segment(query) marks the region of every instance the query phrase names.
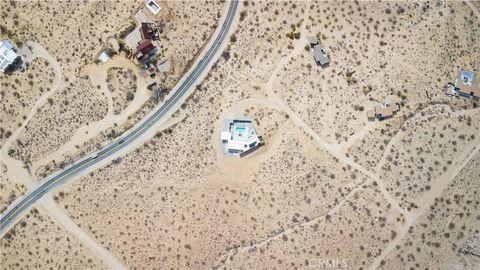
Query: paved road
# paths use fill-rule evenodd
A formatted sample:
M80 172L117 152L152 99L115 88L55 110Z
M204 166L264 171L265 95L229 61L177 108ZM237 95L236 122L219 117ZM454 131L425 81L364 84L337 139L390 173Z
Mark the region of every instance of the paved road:
M226 17L213 43L203 57L197 64L192 71L179 87L165 103L139 125L126 135L115 140L106 147L101 150L86 157L62 171L58 172L52 176L48 177L36 188L28 193L3 215L0 217L0 235L3 235L6 229L46 193L58 186L66 182L74 176L88 169L97 163L124 148L142 135L148 130L175 106L178 101L186 94L212 60L226 38L238 8L238 0L232 0L230 4Z

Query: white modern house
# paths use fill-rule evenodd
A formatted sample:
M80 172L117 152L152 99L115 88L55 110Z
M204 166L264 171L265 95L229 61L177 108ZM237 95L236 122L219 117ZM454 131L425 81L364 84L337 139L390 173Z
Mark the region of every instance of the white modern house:
M16 52L15 51L13 44L7 40L3 40L1 41L0 42L0 69L3 73L4 72L9 68L11 64L13 64L18 56Z
M221 132L221 139L225 154L230 156L241 155L249 151L257 148L263 144L262 138L257 133L250 119L242 118L244 119L226 119L224 122L223 128Z

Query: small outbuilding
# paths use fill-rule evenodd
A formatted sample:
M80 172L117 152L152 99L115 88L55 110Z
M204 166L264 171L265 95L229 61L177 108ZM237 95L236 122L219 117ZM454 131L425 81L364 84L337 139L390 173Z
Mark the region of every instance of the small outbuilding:
M107 62L110 58L110 57L106 52L102 52L98 58L98 60L100 60L102 62Z
M146 2L146 6L151 13L152 11L153 15L154 15L158 14L161 10L161 8L159 4L154 0L149 0Z

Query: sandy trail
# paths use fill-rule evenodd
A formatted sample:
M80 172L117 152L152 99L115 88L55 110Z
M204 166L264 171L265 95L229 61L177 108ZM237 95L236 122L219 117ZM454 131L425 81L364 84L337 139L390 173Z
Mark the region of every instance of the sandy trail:
M25 184L28 188L35 184L27 180L23 180L25 175L25 169L23 168L24 164L20 161L11 158L8 154L8 150L12 142L14 142L37 112L59 88L62 84L63 74L61 67L54 57L53 57L38 43L29 41L25 43L27 46L21 48L19 52L21 54L26 52L26 60L31 61L36 58L43 58L52 66L55 76L52 85L51 90L47 92L38 99L30 110L26 118L18 129L16 129L13 133L5 142L1 150L0 157L8 169L7 174L11 180L21 184ZM29 53L27 47L31 49L31 53Z
M67 143L54 153L32 164L32 172L34 172L41 166L46 164L52 160L62 160L65 152L74 150L76 145L80 145L99 134L100 132L113 126L115 123L120 124L128 120L128 116L134 113L150 96L150 92L146 89L147 85L143 80L138 71L138 67L131 62L124 58L119 56L111 58L111 60L101 65L89 65L83 69L83 75L89 75L95 85L99 85L103 89L108 89L106 81L108 67L121 66L131 68L137 77L137 92L134 99L124 111L119 115L108 115L100 121L92 123L83 127L78 130L68 143ZM165 121L168 121L190 94L191 92L184 95L184 97L164 116L165 120L159 121L151 131L146 133L146 135L140 138L133 144L116 156L116 157L127 153L135 147L152 138L158 129L163 129L165 125ZM195 86L199 84L207 74L215 61L211 61L205 68L191 88L195 90ZM229 34L233 33L237 26L239 21L239 14L243 5L239 5L234 19L229 30ZM192 66L198 63L205 53L205 49L197 57ZM224 42L216 54L218 57L228 43ZM228 5L226 5L220 22L224 21L228 9ZM176 84L176 88L185 80L187 76L183 76ZM165 98L167 101L175 91L173 90ZM208 44L212 43L214 39L210 39L207 44L202 48L208 48ZM150 114L144 117L144 120L156 110L154 109ZM96 166L89 171L99 168ZM114 158L106 159L105 162ZM156 106L157 109L161 104ZM220 31L218 27L216 31ZM102 162L101 164L107 164Z
M339 161L351 166L353 168L357 170L367 176L373 181L377 183L379 189L387 201L391 204L393 208L401 213L405 216L409 213L399 206L397 202L386 189L385 185L378 175L368 170L359 164L355 162L351 159L347 157L342 153L343 149L342 149L341 145L330 145L325 141L309 126L292 111L288 108L284 108L284 109L290 117L294 124L298 126L302 130L317 142L320 147L329 152L332 156L336 157Z
M160 131L168 127L168 124L175 123L181 120L174 116L180 109L181 105L201 82L216 61L211 61L205 66L203 70L197 78L192 84L189 91L165 114L163 118L150 127L143 135L123 149L97 163L88 170L74 176L73 179L77 179L107 164L116 157L124 155L135 149L155 136L156 132ZM89 138L93 132L98 134L100 129L106 125L114 125L116 120L119 122L135 111L138 103L142 103L142 98L147 99L149 94L145 83L141 83L139 92L135 97L134 101L125 109L121 115L113 116L108 116L97 122L85 126L79 129L69 142L58 151L48 158L43 159L35 164L34 168L38 168L40 164L45 164L49 159L61 158L63 153L75 146L74 140L77 143L85 139L85 131L89 131ZM138 72L138 68L126 59L121 57L115 57L105 64L101 73L97 71L98 65L91 65L87 66L82 70L84 75L92 74L94 84L106 87L107 70L106 66L131 66L133 71ZM226 35L227 37L234 32L239 22L239 14L242 9L242 5L239 5L237 9L230 27ZM179 80L173 90L164 99L169 100L179 86L187 79L192 71L192 68ZM196 58L192 66L198 65L208 50L203 50ZM216 52L214 58L218 58L223 50L227 47L227 42L223 42ZM225 5L222 17L219 21L221 22L225 21L229 9L229 5ZM144 119L150 117L163 104L158 104ZM215 39L210 39L204 48L208 48L213 45ZM217 35L222 29L218 28L214 31ZM136 81L141 82L141 76L136 73L138 80ZM2 148L4 155L8 157L6 150ZM11 174L21 174L22 168L17 172ZM12 164L16 161L12 160ZM172 122L172 117L175 118Z
M107 164L117 157L124 155L144 144L144 142L149 140L154 137L157 132L168 127L168 124L174 124L182 120L174 116L177 115L183 116L177 113L181 108L181 106L189 96L195 89L195 87L201 83L203 79L216 61L214 60L204 66L202 70L191 85L187 92L172 106L168 112L164 114L163 118L159 120L155 123L136 140L115 153L91 166L88 171L83 171L77 174L70 179L72 181L81 177ZM166 100L170 99L184 82L189 79L194 69L190 69L177 83L177 84L165 99ZM230 27L226 33L226 37L230 35L234 32L239 20L239 16L238 15L242 9L239 4ZM215 39L210 39L202 52L197 57L192 65L193 66L198 66L203 59L204 55L208 52L205 48L209 48L214 45ZM221 52L227 47L227 42L223 42L217 49L213 57L213 59L219 59ZM230 5L225 5L222 17L219 21L222 22L227 18L228 10L230 10ZM148 115L144 117L144 120L148 118L155 113L162 104L158 104ZM108 124L108 120L113 121L107 116L99 122L102 124ZM222 30L222 28L218 27L213 36L218 35ZM84 70L85 73L91 72L96 73L94 69L89 70L87 66ZM17 174L21 174L22 168L19 166ZM111 65L116 62L113 61L107 62ZM11 172L14 180L16 175ZM131 105L125 111L131 110ZM31 183L34 179L28 178ZM137 126L142 124L141 120L137 125ZM97 121L96 126L101 126ZM24 175L29 175L28 170ZM106 74L104 74L102 78L106 78ZM172 121L172 117L177 118ZM5 156L7 156L6 149L5 151ZM15 205L15 202L9 206ZM48 193L55 192L53 190ZM104 83L103 80L99 83ZM79 132L75 134L78 136ZM86 125L89 127L92 125ZM121 114L126 115L127 113Z
M312 226L318 222L318 221L327 217L327 215L331 215L338 211L349 199L359 191L363 189L363 185L367 183L364 180L355 187L341 200L334 206L318 216L314 217L308 221L301 222L297 224L294 224L288 227L283 230L278 231L272 235L255 243L247 245L237 247L229 250L221 256L214 267L216 269L222 266L228 268L229 263L232 256L241 252L245 252L247 251L254 250L268 244L270 242L280 238L285 234L297 231L299 228L303 228L307 227Z
M304 48L304 39L293 41L294 48L290 53L279 61L266 84L267 98L261 99L250 98L240 101L240 106L245 107L253 105L259 105L276 109L287 113L291 122L312 138L325 150L337 158L342 162L347 164L361 172L370 178L366 181L358 185L342 200L336 205L321 215L308 222L294 225L284 230L287 232L293 230L299 226L307 226L320 219L324 218L327 214L331 214L336 211L356 192L362 189L362 185L376 181L381 192L387 201L400 213L405 216L408 214L404 211L387 191L381 179L375 174L369 171L344 155L345 149L355 141L365 136L369 129L373 128L375 124L368 125L360 132L351 137L349 141L345 144L341 144L333 145L326 142L287 105L275 94L273 85L277 81L278 75L283 68L289 61L302 52ZM281 236L285 232L279 232L253 245L245 246L232 249L221 256L216 266L217 267L225 263L228 265L230 257L234 254L261 246ZM305 22L300 29L301 36L306 37ZM304 18L308 18L308 8Z
M338 144L339 149L342 154L345 154L348 150L354 143L360 139L364 138L368 133L371 130L376 128L380 124L379 120L374 122L367 122L363 128L358 132L356 132L345 142Z
M414 225L417 219L434 203L435 199L441 195L444 190L473 157L479 153L480 149L480 140L477 139L477 144L464 150L461 155L458 156L461 162L457 161L459 165L455 167L451 167L447 172L440 177L430 191L420 198L418 205L419 207L411 212L407 216L406 221L402 229L394 240L389 242L382 252L368 269L377 269L380 264L385 258L400 242L408 232L409 228Z
M97 65L95 64L87 66L83 69L82 74L89 77L94 85L100 85L101 92L106 93L111 97L107 82L108 70L113 67L124 67L132 70L137 78L136 94L134 98L127 108L117 115L113 115L113 100L109 100L109 107L107 116L99 121L90 123L78 129L68 142L60 147L57 151L37 161L33 162L32 166L32 173L34 174L38 168L47 164L53 160L58 161L64 159L67 153L73 153L77 150L76 146L81 145L94 138L104 131L117 125L121 126L127 121L129 116L133 114L142 107L142 106L150 97L150 93L142 76L139 74L138 69L131 61L121 56L117 56L105 63Z
M51 194L50 194L41 199L41 205L46 209L48 213L56 222L60 224L71 233L77 237L92 253L103 261L106 266L110 269L128 269L120 261L109 253L110 252L93 239L95 238L89 235L74 223L72 219L55 203L53 199Z
M431 190L423 195L416 203L419 207L406 214L406 222L395 239L389 243L382 252L380 256L376 258L376 259L369 269L376 269L382 261L405 236L408 232L409 228L414 225L417 219L434 203L434 199L439 196L450 183L466 165L480 150L480 142L468 148L467 148L453 160L453 164L459 164L457 167L451 166L449 170L438 178L432 186ZM384 163L387 155L394 144L400 141L402 137L400 132L391 139L384 151L384 154L374 170L378 172ZM452 111L443 113L441 115L467 113L477 111L480 109L471 109L467 110ZM433 116L432 115L418 116L411 119L426 118Z
M33 117L39 108L40 108L47 102L48 98L52 95L61 87L63 74L59 64L40 44L34 42L28 41L27 46L31 49L31 53L28 53L25 48L23 49L27 54L26 60L30 61L36 58L43 58L48 61L53 68L55 75L51 90L43 95L34 105L30 111L27 117L20 127L15 131L2 147L0 157L7 168L7 174L10 180L23 184L29 189L33 188L38 184L32 177L29 171L21 161L11 158L8 154L8 149L10 145L18 136ZM53 201L50 196L41 200L42 207L47 211L52 218L66 229L74 234L94 254L104 261L109 268L116 269L126 269L120 264L117 259L110 254L99 244L79 228Z
M378 173L384 164L387 156L390 152L391 148L396 144L400 142L400 140L404 137L400 136L402 133L402 129L409 121L418 120L419 120L423 118L428 118L434 116L446 116L450 114L453 115L472 113L479 110L480 109L469 109L463 110L453 111L449 107L450 111L449 112L429 114L425 114L424 116L421 116L421 112L428 109L430 107L427 107L422 110L416 113L416 115L406 121L399 127L399 131L389 142L385 148L382 156L376 165L374 169L375 172Z
M287 113L294 124L305 132L318 143L320 147L327 151L342 162L347 164L361 172L377 182L379 188L386 199L395 209L404 215L408 213L399 206L399 205L387 191L381 179L376 175L344 155L343 152L344 146L341 144L333 145L328 143L322 138L307 124L287 105L275 94L273 85L277 81L278 75L285 65L296 56L304 49L304 39L293 41L294 48L289 54L281 59L267 82L266 86L269 99L274 103L276 107ZM305 22L300 29L301 36L306 37ZM354 137L354 140L359 139L362 135L366 134L366 129L358 135ZM305 19L308 18L308 8L305 14Z
M97 72L90 74L90 78L93 84L94 83L99 82L100 88L96 88L99 96L105 96L107 100L107 112L106 117L114 115L113 103L113 99L112 94L109 90L107 84L102 81L99 75L102 75Z
M411 212L409 212L400 207L398 203L387 190L383 182L377 174L369 171L349 158L344 155L345 145L340 144L336 145L332 145L327 143L312 129L302 120L287 106L279 105L289 115L291 120L300 128L312 137L322 148L326 150L342 162L347 164L371 178L365 184L370 184L373 180L379 185L377 186L389 204L405 217L405 223L396 238L388 244L369 269L374 269L378 267L380 263L385 257L398 243L408 232L408 230L415 222L418 217L432 204L434 200L444 189L473 156L479 152L480 144L473 150L469 148L464 151L462 155L457 156L457 161L463 159L463 162L457 167L453 173L446 173L439 178L431 191L418 201L419 208ZM367 127L360 133L365 135L370 127ZM362 137L358 136L355 139L356 141ZM269 94L270 99L275 97ZM387 153L388 147L383 153ZM393 144L393 139L389 145Z
M239 157L226 157L221 149L220 138L220 131L223 123L223 119L228 118L233 118L237 117L250 107L255 106L266 108L279 109L267 99L255 98L247 98L240 101L222 114L217 122L213 134L217 134L216 136L212 136L211 142L217 154L217 170L212 178L211 177L213 183L224 183L226 178L239 183L243 183L252 181L252 176L258 171L258 167L265 161L272 157L275 153L280 145L284 133L291 129L291 124L288 120L279 126L277 132L267 141L265 146L261 147L257 150L243 158Z
M336 205L321 215L308 222L297 224L253 244L242 246L229 250L220 257L215 267L228 266L231 256L243 252L258 248L280 237L284 234L294 230L300 227L307 226L335 212L356 192L364 188L361 186L376 181L380 190L387 201L400 213L405 217L405 222L397 237L384 248L380 256L375 259L370 269L375 269L385 257L403 238L419 216L423 214L433 202L436 197L442 192L461 170L480 150L480 143L473 149L466 149L463 154L457 160L463 160L458 167L451 172L443 175L435 186L430 192L420 199L419 204L420 207L411 212L408 212L399 206L397 202L386 189L384 184L377 174L369 171L345 156L344 154L353 143L359 139L363 138L369 131L377 126L379 122L369 123L359 132L355 134L345 143L333 145L326 142L308 125L275 95L273 86L282 68L294 57L300 53L303 48L302 43L298 42L294 46L294 50L280 61L266 84L268 98L263 99L249 98L240 101L239 105L244 108L254 105L268 107L283 111L289 115L291 122L303 130L316 141L319 145L341 161L353 167L369 177L369 180L358 185L343 199ZM395 139L393 138L383 153L387 153ZM302 37L305 34L302 27ZM464 111L452 112L459 113Z

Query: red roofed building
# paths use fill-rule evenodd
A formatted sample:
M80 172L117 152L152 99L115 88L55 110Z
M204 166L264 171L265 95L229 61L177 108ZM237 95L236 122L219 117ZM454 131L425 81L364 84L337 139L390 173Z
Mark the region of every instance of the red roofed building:
M145 59L149 57L150 55L155 53L156 47L153 45L151 40L149 39L145 39L147 40L144 40L137 46L136 51L136 57L138 58Z

